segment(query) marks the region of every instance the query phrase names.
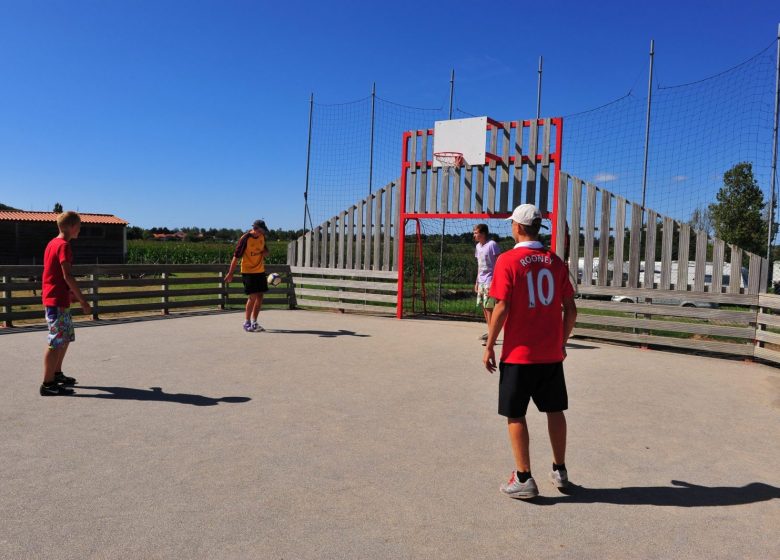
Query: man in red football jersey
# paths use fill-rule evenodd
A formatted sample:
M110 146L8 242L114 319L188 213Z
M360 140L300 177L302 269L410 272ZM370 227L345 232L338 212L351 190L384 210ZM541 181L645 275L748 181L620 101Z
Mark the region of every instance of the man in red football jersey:
M507 417L509 436L516 466L508 482L500 486L501 492L513 498L529 499L538 495L538 489L531 475L528 430L525 417L529 402L532 398L539 411L547 413L549 435L553 453L553 467L549 477L559 490L569 485L565 462L567 426L564 411L569 407L562 363L566 356L565 345L574 327L577 313L573 289L566 266L558 256L544 247L539 240L539 231L542 226L540 211L530 203L516 207L510 219L516 246L498 257L489 295L496 300L483 360L486 369L492 374L496 368L494 345L503 326L504 338L499 368L500 372L498 414Z

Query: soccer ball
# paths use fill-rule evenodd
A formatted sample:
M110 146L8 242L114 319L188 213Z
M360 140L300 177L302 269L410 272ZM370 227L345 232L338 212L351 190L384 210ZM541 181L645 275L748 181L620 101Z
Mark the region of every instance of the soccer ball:
M269 285L273 286L277 286L281 284L282 280L281 276L277 273L270 273L272 274L268 274L267 279Z

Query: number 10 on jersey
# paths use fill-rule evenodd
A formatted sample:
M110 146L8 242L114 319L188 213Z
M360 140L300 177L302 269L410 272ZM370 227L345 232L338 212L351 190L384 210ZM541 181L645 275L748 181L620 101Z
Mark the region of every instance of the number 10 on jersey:
M553 276L550 270L546 268L542 268L537 271L536 278L533 270L528 271L526 275L528 291L528 308L535 308L537 303L537 297L540 304L547 307L553 301L554 297L555 286Z

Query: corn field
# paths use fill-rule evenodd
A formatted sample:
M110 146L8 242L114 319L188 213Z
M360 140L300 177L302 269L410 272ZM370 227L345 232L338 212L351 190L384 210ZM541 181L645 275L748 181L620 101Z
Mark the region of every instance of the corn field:
M128 243L127 264L229 264L233 255L235 245L230 243L189 242L178 242L170 241L166 242L143 240L130 240ZM284 264L286 261L287 241L272 241L267 243L271 253L266 259L267 264Z

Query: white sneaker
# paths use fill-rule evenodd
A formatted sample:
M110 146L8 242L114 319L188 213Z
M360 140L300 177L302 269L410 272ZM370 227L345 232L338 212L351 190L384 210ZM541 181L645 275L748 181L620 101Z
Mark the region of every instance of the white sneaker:
M253 323L251 326L251 330L254 332L265 332L265 330L262 326L257 323Z
M536 483L532 477L525 482L521 483L517 477L516 471L513 471L508 483L503 483L500 487L500 491L504 494L510 497L520 499L529 499L537 497L539 493Z
M569 485L568 475L566 470L554 470L550 472L550 479L553 484L557 488L562 489L568 487Z

